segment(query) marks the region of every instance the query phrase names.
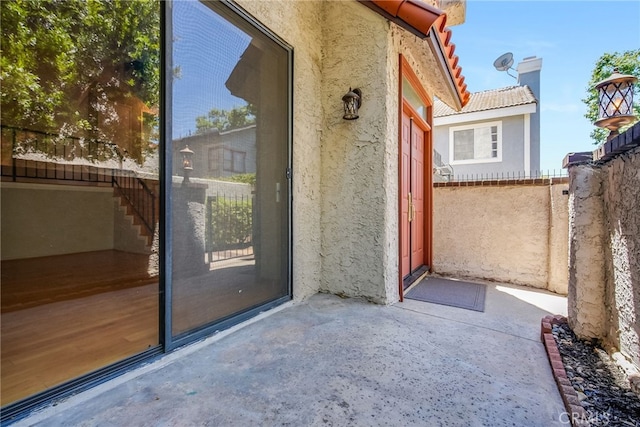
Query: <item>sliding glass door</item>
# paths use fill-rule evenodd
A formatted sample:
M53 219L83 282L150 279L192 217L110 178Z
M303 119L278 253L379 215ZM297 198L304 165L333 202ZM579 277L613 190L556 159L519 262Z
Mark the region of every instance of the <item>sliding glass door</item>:
M116 2L105 0L42 1L28 2L0 1L2 41L2 126L1 298L1 403L3 407L66 384L153 349L159 350L159 196L160 2L151 0Z
M172 159L173 167L171 192L172 232L172 335L179 336L289 295L289 106L290 52L242 16L220 2L176 2L172 5L173 75L172 82Z
M235 322L290 298L290 230L291 50L253 19L227 2L173 1L45 0L28 2L0 1L2 41L1 170L1 392L2 420L46 401L98 383L138 362Z

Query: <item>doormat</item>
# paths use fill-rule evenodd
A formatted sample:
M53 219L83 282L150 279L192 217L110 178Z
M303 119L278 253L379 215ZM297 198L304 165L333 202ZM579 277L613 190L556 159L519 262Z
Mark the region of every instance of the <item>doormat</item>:
M486 289L486 285L477 283L473 283L433 277L426 277L409 291L405 294L405 298L471 310L484 312Z

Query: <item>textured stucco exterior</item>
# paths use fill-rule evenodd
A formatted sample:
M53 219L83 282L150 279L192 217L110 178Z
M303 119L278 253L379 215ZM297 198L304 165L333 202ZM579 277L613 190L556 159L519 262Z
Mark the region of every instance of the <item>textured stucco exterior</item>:
M575 332L581 336L599 339L616 348L638 367L640 367L640 214L640 147L617 156L606 164L596 165L580 165L570 167L571 188L570 259L569 308L569 321Z
M603 224L602 184L599 170L589 167L570 169L569 226L569 268L568 317L572 328L579 335L592 338L603 336L604 332L604 295L605 265L602 251L606 248Z
M265 2L239 0L238 4L291 46L294 52L293 113L293 290L295 299L304 298L318 291L361 297L380 303L392 303L398 300L398 178L399 58L402 53L430 95L436 95L446 102L453 103L452 95L426 40L419 39L358 2L310 1ZM358 121L344 121L341 97L352 87L363 90L363 102Z
M434 271L441 274L486 279L530 286L545 289L562 294L567 293L567 249L568 221L567 196L562 193L569 187L565 182L549 185L468 186L434 187Z
M321 263L321 230L320 226L321 180L321 140L324 121L322 108L318 102L318 96L322 91L322 49L323 41L322 30L324 22L324 3L316 1L282 1L272 2L238 0L238 4L292 47L294 52L293 71L293 138L294 144L292 152L293 176L292 182L293 212L293 267L294 298L299 300L316 293L320 287Z

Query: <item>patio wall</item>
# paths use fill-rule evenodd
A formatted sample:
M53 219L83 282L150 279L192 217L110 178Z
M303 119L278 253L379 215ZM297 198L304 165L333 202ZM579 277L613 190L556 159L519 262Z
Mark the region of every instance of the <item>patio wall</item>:
M569 166L570 188L570 233L569 248L570 252L568 310L570 326L580 337L600 339L607 347L614 347L640 368L640 147L640 123L592 153L579 153L595 160L572 162L571 157L578 158L575 154L569 155L565 161Z
M440 274L500 281L530 286L562 294L567 294L568 236L568 213L567 198L568 180L564 178L507 181L435 183L434 192L434 271Z

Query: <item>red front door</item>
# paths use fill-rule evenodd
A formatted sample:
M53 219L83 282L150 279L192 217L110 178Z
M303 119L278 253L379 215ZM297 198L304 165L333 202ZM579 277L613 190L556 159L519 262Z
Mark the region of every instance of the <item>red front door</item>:
M425 152L425 136L426 130L420 126L420 122L416 120L412 120L411 133L411 174L412 214L412 220L410 224L411 232L411 273L424 265L424 192Z
M430 127L422 118L415 114L411 107L405 104L402 115L401 150L401 183L400 222L401 272L403 280L425 265L425 191L430 175L425 177L425 166L429 157L426 152L426 144ZM427 168L426 172L430 172L430 168Z

